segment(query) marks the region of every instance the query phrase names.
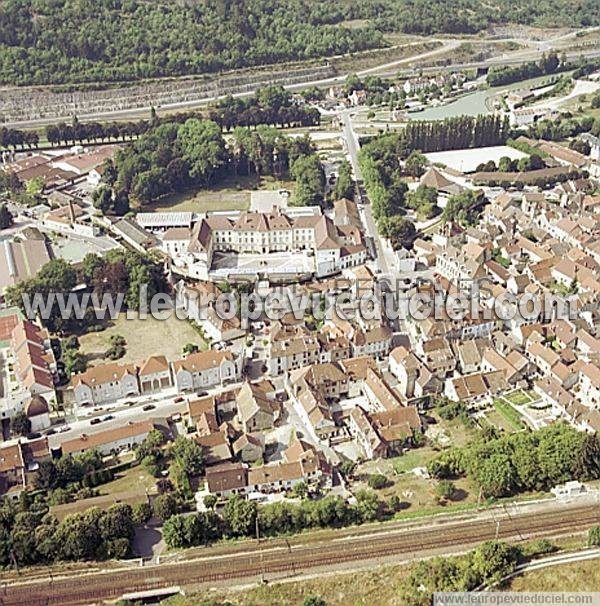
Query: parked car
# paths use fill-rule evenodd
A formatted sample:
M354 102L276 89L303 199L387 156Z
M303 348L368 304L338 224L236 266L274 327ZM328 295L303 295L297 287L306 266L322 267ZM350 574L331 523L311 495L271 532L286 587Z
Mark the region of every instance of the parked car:
M93 418L90 422L90 425L96 425L102 422L102 420L100 418L96 417L97 418Z
M152 404L148 404L144 406L143 406L142 410L144 411L148 411L152 410L156 408L156 406Z

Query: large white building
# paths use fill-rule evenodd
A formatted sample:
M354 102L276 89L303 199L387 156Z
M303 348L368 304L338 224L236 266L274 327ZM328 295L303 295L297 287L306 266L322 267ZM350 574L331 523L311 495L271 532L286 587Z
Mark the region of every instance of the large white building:
M213 263L213 255L217 252L226 253L264 255L276 253L307 254L313 259L309 266L316 276L326 276L346 268L362 264L367 260L367 249L360 229L353 225L337 225L329 218L321 214L299 215L285 214L279 210L268 213L247 212L231 217L219 214L211 215L199 221L195 226L187 247L185 247L185 233L180 230L166 233L163 242L163 250L173 258L175 267L192 278L207 279ZM259 271L271 272L276 270L267 265Z

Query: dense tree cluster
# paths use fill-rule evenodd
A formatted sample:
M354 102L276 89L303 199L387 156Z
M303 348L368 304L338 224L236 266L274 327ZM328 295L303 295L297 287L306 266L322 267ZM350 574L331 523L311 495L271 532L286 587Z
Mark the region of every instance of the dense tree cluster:
M293 102L291 94L282 87L270 86L259 90L255 96L245 99L229 96L219 101L215 109L209 112L210 119L217 123L225 130L230 130L237 126L251 127L263 124L284 127L314 126L320 124L320 114L317 108L299 105Z
M82 0L75 3L64 0L8 0L0 6L0 83L35 84L131 80L154 77L209 73L221 70L330 56L386 46L384 32L399 31L416 34L451 33L475 33L495 23L519 23L543 26L584 26L600 24L600 10L594 0L585 0L574 5L568 1L500 0L492 4L477 0L462 0L449 10L445 0L368 0L358 3L347 3L334 0L208 0L204 2L172 2L164 0L149 3L138 0ZM345 27L346 20L362 20L358 26Z
M430 606L435 592L460 592L471 591L483 584L488 585L499 581L514 571L517 565L533 555L539 555L552 551L552 545L543 540L534 543L532 547L514 547L499 541L487 541L464 556L446 557L439 557L420 562L411 573L400 585L400 600L406 606Z
M108 190L99 190L95 197L95 205L104 212L113 207L117 213L117 200L121 210L128 209L130 197L142 205L172 192L193 188L208 187L231 175L273 175L280 178L292 175L297 181L296 204L321 204L325 185L325 178L321 164L309 137L304 137L292 140L282 134L275 128L263 125L253 130L246 127L235 127L231 144L227 146L220 127L214 121L191 118L181 124L166 122L147 131L125 149L117 153L114 163L107 166L104 177ZM279 89L271 89L269 94L273 94Z
M63 561L99 560L125 557L130 551L130 543L134 533L134 526L131 506L117 503L104 512L96 508L65 517L60 523L49 513L47 507L38 501L30 504L25 501L18 504L8 501L4 502L0 511L0 567L45 564Z
M477 483L486 497L501 497L532 490L546 490L557 484L573 479L586 480L600 478L600 441L598 436L579 432L565 424L556 424L532 433L521 433L487 439L480 439L462 448L453 448L442 453L429 463L428 469L434 477L444 479L467 475Z
M0 204L0 230L6 229L12 226L14 222L13 217L11 213L5 204Z
M473 148L501 145L505 143L510 133L508 118L495 115L481 115L476 117L464 116L449 118L442 121L410 121L400 136L404 139L404 145L407 150L419 150L424 153L456 149Z
M384 46L382 35L371 27L347 28L338 24L352 12L332 0L316 2L285 0L216 0L182 3L163 0L151 3L134 0L84 0L74 3L63 0L8 0L0 8L0 81L5 83L30 84L131 80L150 77L208 73L229 68L238 68L331 55Z
M578 135L582 133L588 132L596 136L600 136L600 117L584 116L581 118L576 118L564 116L560 116L553 120L541 120L528 127L528 134L530 137L554 141L561 141Z
M169 547L176 548L204 545L223 537L254 536L258 522L259 534L272 536L296 532L309 528L340 527L380 519L386 516L386 505L372 491L359 491L356 496L357 503L351 506L339 497L329 496L316 501L304 500L299 504L280 502L257 507L256 503L244 500L237 495L230 497L222 511L222 516L209 511L189 516L171 516L165 524L163 535Z
M41 268L35 278L27 280L7 289L5 296L8 303L17 306L27 313L27 308L24 301L26 295L32 303L37 294L48 305L47 316L42 318L44 325L52 332L77 332L97 324L96 315L91 307L80 306L78 310L74 307L69 315L62 316L58 300L49 298L50 294L66 297L78 285L83 284L87 287L85 291L80 289L79 294L94 292L102 305L104 294L111 295L115 303L133 309L139 308L141 293L146 292L149 302L156 293L168 291L162 265L143 255L122 250L111 250L103 258L91 253L86 256L78 270L61 259L53 259ZM106 308L107 317L111 310Z
M37 133L33 131L27 131L3 127L0 130L0 148L13 149L29 147L28 148L36 147L39 141L39 137Z
M532 61L520 64L516 66L495 66L490 69L487 77L487 81L490 86L500 86L536 77L555 74L559 69L566 69L569 65L565 59L561 61L556 53L550 53L547 55L544 53L538 62Z

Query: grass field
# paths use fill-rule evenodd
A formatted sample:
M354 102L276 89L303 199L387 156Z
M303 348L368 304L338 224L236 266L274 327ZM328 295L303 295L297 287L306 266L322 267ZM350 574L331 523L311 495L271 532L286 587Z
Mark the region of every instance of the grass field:
M522 421L522 418L518 411L509 403L504 400L496 399L493 404L495 409L511 426L514 431L520 431L525 429L526 427Z
M142 495L146 492L155 492L156 479L149 474L142 466L136 466L118 474L113 481L102 485L98 488L101 495L108 495L129 492L136 492Z
M289 582L249 588L239 592L213 591L182 598L175 598L164 602L165 606L206 606L226 604L233 606L300 606L308 596L317 596L322 598L328 606L371 606L376 603L382 606L403 606L398 596L401 582L410 573L410 566L389 566L375 569L343 574L339 574L296 582Z
M508 589L512 591L563 591L570 592L591 591L600 592L600 558L598 559L550 567L527 573L513 580Z
M531 403L532 399L529 394L523 391L519 390L503 396L509 402L514 405L523 405Z
M106 329L101 332L86 334L80 337L81 352L87 357L89 364L93 366L107 362L105 355L110 346L110 337L114 335L122 335L126 340L126 355L118 362L129 363L138 362L152 355L165 355L170 361L181 357L183 347L188 343L194 343L203 348L207 347L201 337L188 322L178 319L174 316L164 321L157 320L150 316L145 320L136 319L128 321L123 313L116 321L110 321Z
M282 181L269 177L258 177L253 175L231 178L224 182L217 188L194 191L181 192L169 195L143 207L144 212L192 212L203 213L211 211L236 210L245 210L249 209L252 190L263 190L286 189L293 192L294 183L290 181Z

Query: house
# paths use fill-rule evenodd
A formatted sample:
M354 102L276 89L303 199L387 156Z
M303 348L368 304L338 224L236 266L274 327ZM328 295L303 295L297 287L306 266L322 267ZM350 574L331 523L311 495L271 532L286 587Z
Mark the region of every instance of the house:
M51 260L50 252L44 236L35 227L21 232L17 236L5 239L0 243L0 294L4 292L7 287L13 286L36 276L40 269Z
M263 457L264 453L264 439L262 434L259 433L255 434L244 434L235 441L233 445L233 450L235 457L245 463L254 463Z
M373 409L376 411L393 410L398 407L403 406L403 403L398 395L383 378L378 371L368 370L363 387L364 393Z
M180 392L209 388L223 385L240 379L241 373L241 359L237 357L230 351L216 351L210 350L208 351L194 353L181 360L172 363L172 369L176 388Z
M386 456L387 452L387 447L371 423L366 413L359 407L359 406L355 406L350 412L347 418L347 424L349 432L364 452L366 457L370 459L382 458Z
M280 405L275 399L268 396L261 384L255 384L246 382L242 387L236 397L237 415L240 422L245 433L250 433L273 428L276 421L279 417L280 411Z
M80 454L86 451L97 450L100 454L105 455L131 449L142 442L155 427L154 421L149 420L136 422L131 421L113 428L89 434L82 434L76 438L68 439L62 442L58 449L63 456Z
M330 408L322 394L317 390L307 385L297 393L292 395L292 398L296 404L295 409L306 424L312 430L314 442L322 441L326 443L337 434L339 430L333 418Z
M247 480L247 467L241 463L223 463L223 464L211 467L206 470L206 480L208 491L218 497L227 497L233 494L245 494L248 483Z
M31 432L35 433L43 431L51 427L50 414L50 408L47 401L42 396L34 395L25 407L25 412L30 423Z
M486 398L508 390L509 386L503 371L497 371L493 372L485 372L453 378L446 381L444 393L448 398L454 401L461 401L467 403L475 403Z
M111 227L114 234L125 242L135 250L144 254L149 250L158 245L158 240L151 234L138 225L136 222L129 218L125 217L114 223Z
M316 389L328 399L338 399L344 395L348 395L349 387L348 377L335 363L327 363L315 364L292 371L289 376L289 382L292 387L292 391L298 393L306 384Z
M594 364L590 363L585 363L580 366L579 379L577 387L580 400L587 406L591 408L600 408L600 368Z
M95 405L109 403L125 398L139 396L140 392L138 377L138 370L134 364L123 365L116 363L110 363L87 369L84 373L75 374L70 381L78 406Z
M225 432L218 431L197 437L196 442L202 447L203 453L203 460L207 466L223 463L232 459L232 454L229 441Z
M138 373L140 388L142 394L148 394L157 393L173 387L173 382L170 365L165 356L154 356L149 358L140 367Z
M389 359L389 370L399 381L398 389L404 397L409 398L413 397L415 392L415 385L421 369L423 365L417 357L410 351L404 347L397 347L391 353Z

